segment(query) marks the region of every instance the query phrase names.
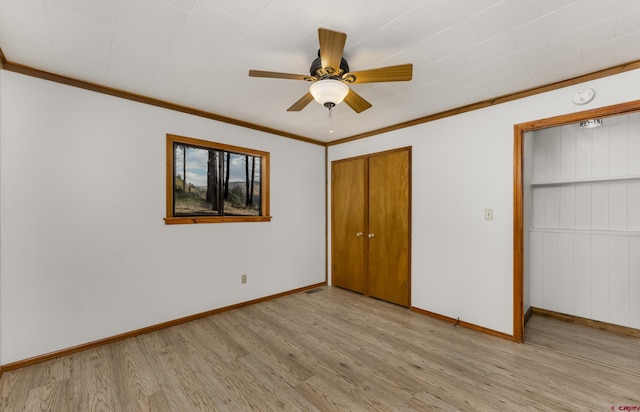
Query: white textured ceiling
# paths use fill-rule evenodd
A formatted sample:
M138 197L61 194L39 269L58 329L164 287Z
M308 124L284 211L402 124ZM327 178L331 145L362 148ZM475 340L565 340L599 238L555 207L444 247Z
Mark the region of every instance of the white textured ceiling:
M640 59L640 0L327 0L323 1L275 0L0 0L0 47L9 62L222 115L322 141L335 140L461 106L563 80ZM344 55L353 71L406 63L415 65L412 82L361 84L351 86L374 107L358 115L343 103L334 110L335 133L329 134L328 110L313 102L301 112L285 111L308 90L309 84L302 81L248 77L248 69L256 69L306 74L318 48L317 27L345 32L348 36Z

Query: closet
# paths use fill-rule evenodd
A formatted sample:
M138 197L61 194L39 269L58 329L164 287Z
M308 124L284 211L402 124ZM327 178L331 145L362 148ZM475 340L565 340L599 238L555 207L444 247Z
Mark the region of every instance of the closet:
M331 210L332 258L331 267L332 285L407 307L410 305L410 172L411 148L404 148L332 162L331 173Z
M525 308L577 317L640 330L640 304L637 298L640 280L640 112L601 119L596 123L570 124L528 132L524 141L525 161L525 223L529 234L526 259L528 275L525 287Z

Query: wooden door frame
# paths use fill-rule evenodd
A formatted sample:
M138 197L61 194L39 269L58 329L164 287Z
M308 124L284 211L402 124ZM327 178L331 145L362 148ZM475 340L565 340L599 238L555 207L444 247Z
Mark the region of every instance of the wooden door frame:
M332 172L334 163L349 161L360 159L365 159L367 171L365 175L368 182L368 161L369 157L386 154L394 152L407 151L409 156L408 163L408 183L409 187L408 206L408 274L408 308L411 308L412 272L412 248L411 244L412 234L412 146L405 146L373 153L368 153L352 157L333 160L326 166L329 172ZM334 258L332 249L334 240L332 236L330 245L327 241L327 250L331 250L331 260L327 259L327 267L326 280L331 279L331 285L333 285L333 260ZM327 214L327 234L332 231L333 219L333 209L331 206L331 215ZM364 296L368 296L368 285L366 277L365 279ZM328 173L326 194L329 194L329 184L332 179ZM367 217L367 221L366 225L368 226L368 202L367 202L365 214ZM368 199L368 183L365 188L366 196ZM329 208L329 202L326 200L326 207ZM331 191L333 191L333 187L331 183ZM333 203L333 195L331 200Z
M524 136L526 132L574 123L589 119L611 117L640 111L640 99L630 102L584 111L514 125L514 163L513 184L514 196L513 203L514 207L513 220L513 320L513 340L520 343L524 341L525 314L524 307L524 216L523 193L524 189L523 178L523 158Z

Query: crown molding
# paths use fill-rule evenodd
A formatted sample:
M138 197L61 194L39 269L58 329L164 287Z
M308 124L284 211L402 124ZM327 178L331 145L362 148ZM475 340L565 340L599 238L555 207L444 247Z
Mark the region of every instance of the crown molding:
M405 128L464 113L512 101L531 96L590 81L622 73L640 68L640 60L636 60L631 62L561 81L538 87L524 90L460 107L389 126L328 142L327 146L337 145Z
M422 124L476 110L567 87L633 70L640 69L640 60L637 60L583 75L537 87L493 98L407 121L327 142L269 127L169 102L105 86L55 74L16 63L8 61L0 47L0 69L6 70L63 84L168 109L255 130L325 147L337 145Z
M197 116L234 125L272 134L321 146L325 146L325 142L261 125L185 106L121 90L48 72L31 67L8 61L7 61L3 54L0 59L3 62L1 68L5 70L70 86L92 91L150 105Z

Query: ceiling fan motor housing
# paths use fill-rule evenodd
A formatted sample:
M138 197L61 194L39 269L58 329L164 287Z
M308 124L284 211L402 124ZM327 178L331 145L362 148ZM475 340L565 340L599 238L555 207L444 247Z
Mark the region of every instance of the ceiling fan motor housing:
M339 79L341 73L349 73L349 65L345 58L341 58L339 72L333 73L325 73L323 70L322 63L320 57L320 49L318 52L318 56L312 63L310 67L310 72L311 76L317 76L321 79L326 78L330 78Z

